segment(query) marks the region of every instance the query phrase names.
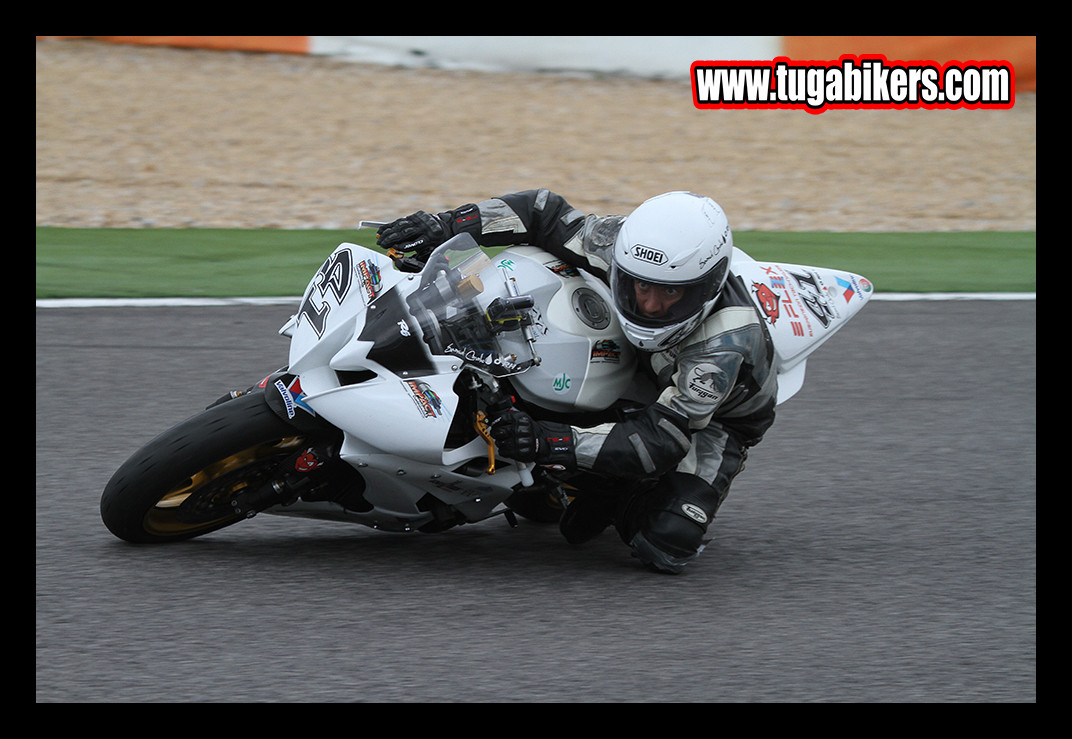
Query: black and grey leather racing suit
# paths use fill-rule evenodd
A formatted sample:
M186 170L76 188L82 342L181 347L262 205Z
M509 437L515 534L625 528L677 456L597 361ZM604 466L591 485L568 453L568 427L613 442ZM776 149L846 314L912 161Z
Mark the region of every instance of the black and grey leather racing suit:
M774 420L777 379L772 367L773 347L767 330L751 302L746 286L732 271L714 311L684 339L665 351L639 353L641 370L655 383L657 397L642 411L627 416L625 420L589 428L574 428L577 467L598 477L629 481L660 480L646 507L665 510L665 515L687 515L704 531L727 493L732 479L742 468L747 448L759 442ZM527 244L537 246L606 281L612 244L625 217L586 215L572 207L561 195L542 189L508 194L475 204L480 219L472 218L472 204L465 225L457 224L455 231L465 230L484 246ZM635 522L618 522L619 531L628 544L643 525L636 516L625 516ZM688 560L691 544L675 549L673 556Z

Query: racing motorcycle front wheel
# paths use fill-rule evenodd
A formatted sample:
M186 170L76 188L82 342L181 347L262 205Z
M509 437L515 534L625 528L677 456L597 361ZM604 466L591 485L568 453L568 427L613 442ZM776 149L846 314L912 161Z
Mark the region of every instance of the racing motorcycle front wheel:
M190 539L230 526L274 504L286 501L301 468L314 440L281 419L265 402L261 393L251 393L211 407L181 423L147 443L115 472L103 491L100 506L103 522L116 537L132 543L157 543Z

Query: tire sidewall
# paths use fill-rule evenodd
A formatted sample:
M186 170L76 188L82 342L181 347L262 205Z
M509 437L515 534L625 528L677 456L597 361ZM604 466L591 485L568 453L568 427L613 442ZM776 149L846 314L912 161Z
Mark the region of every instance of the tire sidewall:
M203 535L240 521L241 517L225 520L215 525L176 535L162 536L145 531L143 523L146 514L168 490L217 461L238 453L252 446L291 436L302 435L299 431L282 420L266 403L262 393L252 393L210 408L186 420L151 440L117 469L103 491L100 504L101 517L108 529L120 539L136 543L151 543L183 540Z

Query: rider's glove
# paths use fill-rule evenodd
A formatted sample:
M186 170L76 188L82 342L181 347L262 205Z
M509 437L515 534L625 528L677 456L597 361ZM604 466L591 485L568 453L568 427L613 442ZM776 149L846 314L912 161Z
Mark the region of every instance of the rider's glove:
M450 238L465 231L476 234L480 232L480 215L478 207L474 204L469 204L452 211L435 214L420 211L381 226L377 232L377 242L380 247L403 252L412 252L423 261L437 247Z
M570 425L537 421L522 411L511 409L494 420L490 427L490 433L502 455L506 458L525 463L534 462L542 466L571 470L576 468L573 429Z

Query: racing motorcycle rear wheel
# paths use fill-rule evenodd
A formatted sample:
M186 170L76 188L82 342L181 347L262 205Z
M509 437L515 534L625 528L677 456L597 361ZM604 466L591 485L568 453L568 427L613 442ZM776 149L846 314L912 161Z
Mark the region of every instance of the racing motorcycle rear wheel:
M145 445L117 470L103 491L100 506L103 522L116 537L133 543L156 543L189 539L229 526L280 500L275 491L284 489L280 483L311 440L272 411L258 392L214 406L168 430Z

